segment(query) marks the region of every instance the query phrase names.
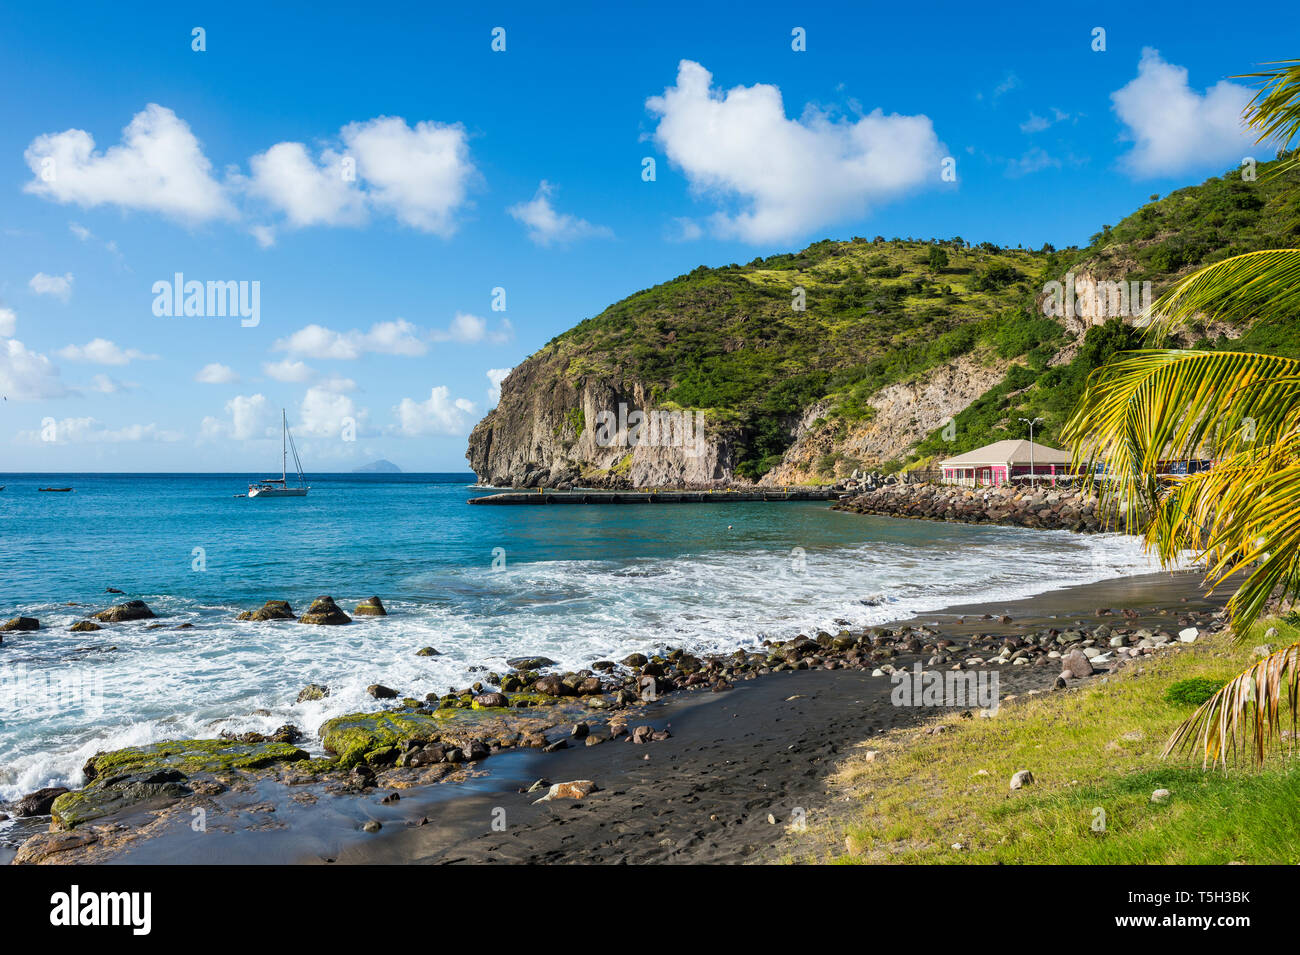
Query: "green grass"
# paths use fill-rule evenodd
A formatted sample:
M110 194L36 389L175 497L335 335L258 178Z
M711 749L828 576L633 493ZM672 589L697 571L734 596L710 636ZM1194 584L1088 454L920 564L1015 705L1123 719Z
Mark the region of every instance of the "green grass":
M1076 691L1047 693L1006 704L992 719L943 718L947 733L928 735L918 729L897 731L869 742L877 756L853 755L842 765L834 781L836 810L811 823L794 857L842 863L1224 864L1230 862L1294 864L1300 861L1300 766L1281 748L1261 767L1239 765L1205 771L1193 755L1160 756L1167 738L1192 708L1164 699L1169 687L1185 679L1227 680L1251 662L1250 648L1261 641L1264 626L1276 626L1275 648L1300 639L1300 629L1271 620L1241 644L1231 645L1226 635L1143 659L1115 676ZM1008 789L1012 774L1028 768L1036 782L1018 791ZM1173 793L1165 804L1150 801L1158 788Z

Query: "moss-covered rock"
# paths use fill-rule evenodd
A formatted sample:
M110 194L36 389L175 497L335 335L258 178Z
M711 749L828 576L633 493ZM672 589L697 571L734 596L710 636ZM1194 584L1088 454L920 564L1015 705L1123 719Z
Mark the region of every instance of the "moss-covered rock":
M86 620L81 620L69 627L69 632L92 632L104 629L94 622Z
M95 754L84 764L83 773L92 781L132 774L175 769L188 776L204 772L222 772L240 769L256 769L282 762L291 762L307 759L309 754L292 744L277 742L250 743L224 739L193 739L162 742Z
M386 616L387 612L382 602L378 596L372 596L358 603L354 609L354 615L359 616Z
M155 773L130 776L111 782L60 795L51 806L51 828L55 830L69 830L85 823L133 809L141 810L163 806L190 794L191 790L184 783L184 774L174 770L166 770Z
M38 618L19 616L9 620L3 624L0 624L0 632L37 631L40 627Z
M152 619L156 616L150 608L141 600L132 600L124 603L115 605L92 615L93 619L103 622L113 623L144 619Z
M332 597L325 595L315 599L304 614L298 619L300 623L320 625L339 625L351 623L351 618L338 607Z
M241 612L237 617L238 620L265 621L270 620L295 619L295 615L288 601L282 600L267 600L262 607L255 610Z
M362 762L368 753L403 744L410 740L434 743L440 739L443 722L431 714L397 712L389 712L348 714L330 720L321 725L318 732L325 750L336 757L339 765L346 768Z
M312 683L309 684L300 691L296 699L297 703L309 702L322 700L330 695L330 689L327 685Z

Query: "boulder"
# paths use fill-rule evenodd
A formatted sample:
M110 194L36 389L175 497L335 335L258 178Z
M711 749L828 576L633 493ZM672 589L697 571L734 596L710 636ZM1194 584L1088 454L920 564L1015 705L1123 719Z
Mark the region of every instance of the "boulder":
M358 603L354 609L354 616L386 616L387 612L382 602L378 596L372 596Z
M1022 770L1015 773L1011 778L1009 788L1014 791L1034 783L1034 778L1031 772L1027 770Z
M331 596L320 596L314 600L305 613L297 619L299 623L319 625L339 625L351 623L351 618L338 608Z
M560 676L552 674L539 678L534 685L536 692L551 696L573 696L573 689L563 682Z
M1150 802L1160 804L1167 803L1172 795L1170 790L1161 788L1154 790L1150 798Z
M580 800L593 793L599 791L599 787L592 780L574 780L572 781L553 784L549 789L546 795L537 800L533 804L560 799L569 799Z
M1091 675L1094 671L1093 664L1086 654L1079 650L1072 650L1061 658L1062 669L1062 675L1077 679L1081 679Z
M490 692L477 695L473 697L473 708L509 707L509 701L505 694L498 692Z
M237 616L237 620L245 620L260 621L286 619L294 619L295 615L289 603L284 600L267 600L262 607L255 610L242 612Z
M297 703L316 701L326 698L330 695L330 690L327 685L312 683L302 689L299 693L296 700Z
M427 657L433 657L441 655L439 651L432 647L424 647L416 652L416 656Z
M115 605L92 615L93 619L103 622L116 623L144 619L151 619L156 616L149 607L141 600L132 600L121 604Z
M399 695L396 690L380 684L373 684L368 686L366 692L374 698L379 699L390 699L395 698Z
M529 657L523 657L511 658L506 661L508 666L517 670L536 670L556 665L556 661L544 656L533 656Z
M38 790L23 797L16 802L13 807L15 814L20 817L26 817L48 815L52 805L58 797L69 791L66 787L46 787Z
M69 632L92 632L104 629L93 621L84 620L76 623L69 627Z
M0 632L33 631L39 630L40 627L38 618L19 616L9 620L0 626Z

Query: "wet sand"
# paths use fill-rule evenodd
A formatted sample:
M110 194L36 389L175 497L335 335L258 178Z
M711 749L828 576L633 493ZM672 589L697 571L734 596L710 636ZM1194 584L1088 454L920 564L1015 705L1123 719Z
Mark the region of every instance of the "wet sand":
M647 723L673 734L666 740L633 745L626 738L544 754L534 750L503 753L484 761L465 781L401 790L397 801L381 802L393 791L382 787L362 795L298 791L271 781L221 797L205 832L194 832L189 815L154 819L150 838L132 839L103 860L130 863L730 863L779 860L787 825L827 800L826 780L840 757L871 736L934 716L934 708L892 706L892 681L857 669L779 671L739 683L727 692L680 692L629 713L629 727ZM1099 623L1097 608L1139 611L1126 625L1171 627L1177 613L1218 609L1223 599L1202 597L1198 573L1143 575L1060 590L1018 601L952 607L912 619L955 637ZM997 667L976 667L998 671L1001 695L1050 689L1059 671L1053 666ZM534 804L544 791L520 792L539 779L555 782L590 778L601 790L580 801L562 800ZM984 614L1011 616L1009 625L982 618ZM371 819L383 827L373 834L360 828Z

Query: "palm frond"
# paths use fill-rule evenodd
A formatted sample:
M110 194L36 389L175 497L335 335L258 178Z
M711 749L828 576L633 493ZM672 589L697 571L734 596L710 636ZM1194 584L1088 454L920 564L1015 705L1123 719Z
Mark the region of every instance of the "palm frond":
M1300 420L1300 360L1262 354L1152 349L1123 353L1091 375L1085 392L1063 431L1063 439L1073 445L1073 465L1093 473L1097 464L1105 464L1104 481L1092 476L1087 482L1099 495L1103 513L1112 524L1137 533L1154 517L1162 495L1155 477L1161 461L1200 458L1208 454L1223 458L1268 447L1293 431ZM1189 487L1198 487L1209 479L1197 478Z
M1275 68L1262 72L1241 75L1237 78L1262 80L1261 86L1243 112L1247 123L1261 132L1257 142L1273 141L1280 152L1285 151L1300 132L1300 60L1284 60L1266 64ZM1271 175L1276 175L1300 162L1300 155L1293 155L1274 169Z
M1300 248L1249 252L1214 263L1180 280L1153 303L1149 323L1150 333L1156 343L1171 331L1199 317L1222 320L1237 324L1292 318L1300 313Z
M1266 757L1268 741L1279 733L1283 711L1283 689L1287 692L1287 706L1294 735L1297 719L1298 692L1300 688L1300 642L1274 653L1243 671L1203 704L1176 730L1167 743L1163 755L1182 749L1199 750L1205 767L1213 763L1226 765L1230 753L1236 757L1238 738L1249 737L1250 755L1257 763Z

